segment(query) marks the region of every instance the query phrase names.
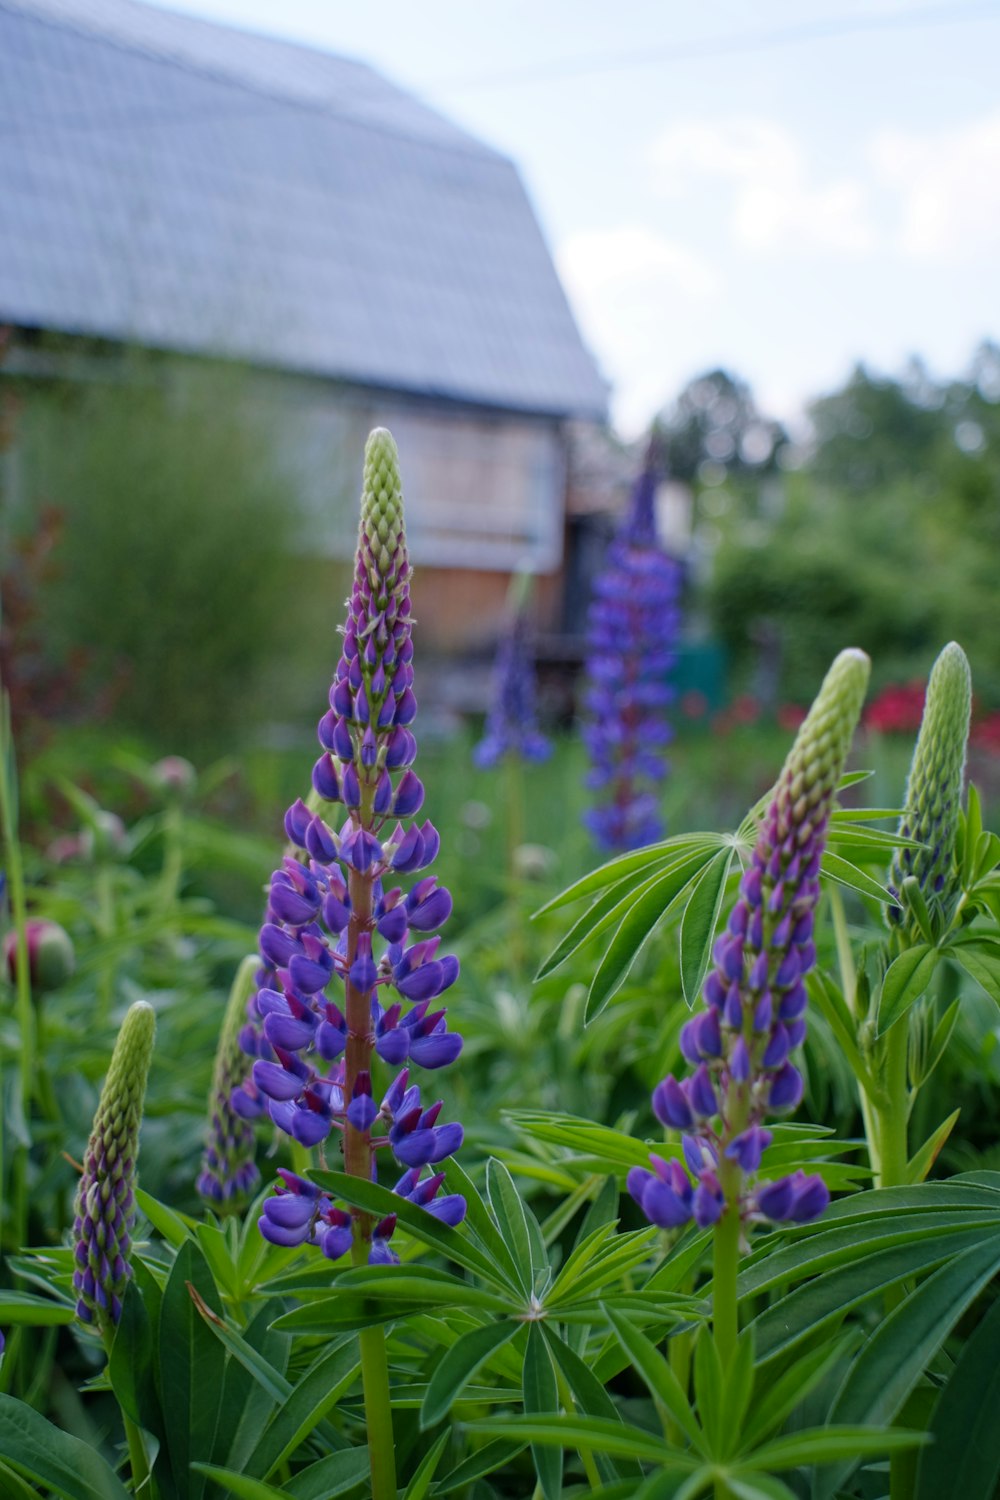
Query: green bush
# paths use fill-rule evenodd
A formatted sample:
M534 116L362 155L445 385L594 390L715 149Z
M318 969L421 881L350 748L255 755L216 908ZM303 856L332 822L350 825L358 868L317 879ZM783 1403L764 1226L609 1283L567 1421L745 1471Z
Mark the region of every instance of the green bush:
M304 592L293 587L292 547L299 523L294 491L281 474L269 425L240 375L137 359L115 383L36 386L27 393L21 426L26 519L48 500L61 509L65 523L55 571L39 598L46 638L55 657L78 659L93 700L108 697L116 721L173 750L205 747L246 715L250 700L269 682L267 669L303 620Z

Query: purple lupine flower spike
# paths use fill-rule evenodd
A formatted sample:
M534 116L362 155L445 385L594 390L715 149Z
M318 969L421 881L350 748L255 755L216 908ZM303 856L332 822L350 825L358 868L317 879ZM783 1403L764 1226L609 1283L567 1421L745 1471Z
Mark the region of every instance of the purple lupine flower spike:
M821 1177L801 1174L754 1185L762 1157L772 1137L763 1120L796 1108L802 1094L802 1078L789 1056L805 1037L806 977L816 960L812 921L819 894L819 870L830 812L867 685L869 661L861 651L845 651L835 660L786 760L725 930L714 945L714 964L704 985L705 1008L681 1030L681 1050L695 1071L682 1081L668 1076L653 1091L653 1110L664 1126L684 1132L683 1147L688 1171L672 1162L668 1177L659 1158L651 1158L654 1170L632 1169L628 1189L651 1221L667 1228L691 1218L705 1228L732 1211L744 1221L803 1222L823 1212L829 1196Z
M494 667L491 705L487 717L484 737L473 750L473 762L482 769L493 768L506 754L531 762L539 762L551 755L551 743L539 730L537 722L535 669L528 638L528 623L525 608L517 609L510 624L499 645Z
M232 1101L243 1118L261 1112L303 1145L323 1147L333 1133L341 1138L346 1172L371 1181L377 1147L387 1146L409 1172L446 1159L463 1141L460 1124L436 1124L440 1104L424 1109L406 1066L385 1092L377 1076L380 1064L439 1068L455 1060L462 1038L447 1029L445 1008L431 1005L458 979L458 959L440 952L440 930L451 912L451 895L427 871L441 841L431 822L415 823L425 792L413 768L416 752L408 559L396 447L389 433L379 429L368 438L355 573L340 658L318 734L322 752L313 770L313 797L290 808L284 826L294 851L272 875L265 923L261 931L259 985L241 1044L255 1058L249 1082ZM286 1172L258 1222L265 1237L279 1244L315 1243L330 1259L345 1253L380 1264L395 1258L389 1244L396 1217L374 1223L369 1215L339 1208L305 1180ZM413 1199L450 1223L459 1223L466 1206L457 1195L436 1200L440 1173ZM408 890L395 882L419 874ZM413 1198L414 1178L402 1195Z
M97 1325L103 1330L119 1321L126 1284L132 1273L129 1258L131 1232L135 1216L134 1196L140 1125L155 1032L155 1013L149 1004L141 1000L130 1006L118 1035L92 1127L75 1204L73 1284L77 1294L76 1314L84 1323Z
M257 959L249 956L241 963L228 1000L219 1039L209 1100L209 1118L206 1142L197 1187L199 1194L220 1213L237 1211L256 1186L260 1175L255 1163L255 1136L248 1119L233 1106L234 1091L242 1091L242 1084L250 1066L241 1044L241 1032L245 1021L247 1001L256 988Z
M664 753L672 735L666 712L674 694L667 680L676 660L674 648L679 627L680 565L666 553L656 538L654 506L657 474L651 457L634 488L628 513L610 549L607 567L597 580L588 616L586 719L582 735L592 764L586 784L596 792L601 802L585 814L585 822L600 847L622 851L653 843L665 834L659 811L658 788L668 769Z

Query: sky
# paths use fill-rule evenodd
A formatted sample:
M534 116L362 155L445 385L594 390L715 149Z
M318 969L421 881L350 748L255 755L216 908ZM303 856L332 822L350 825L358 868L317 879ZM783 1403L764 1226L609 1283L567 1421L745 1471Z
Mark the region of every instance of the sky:
M168 7L360 58L517 162L585 338L612 386L612 415L623 436L637 436L691 377L720 365L748 380L765 413L795 423L809 399L839 386L859 360L875 371L897 373L917 354L939 378L960 375L982 338L1000 338L1000 72L1000 0L757 0L717 0L712 7L664 0L283 0L172 0Z

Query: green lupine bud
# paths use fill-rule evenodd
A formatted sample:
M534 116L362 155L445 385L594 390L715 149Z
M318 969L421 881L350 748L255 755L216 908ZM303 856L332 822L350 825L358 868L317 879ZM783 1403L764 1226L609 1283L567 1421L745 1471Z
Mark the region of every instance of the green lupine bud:
M831 666L788 755L777 786L777 805L795 828L798 842L803 845L815 826L826 818L833 800L860 713L869 678L870 660L862 650L849 649L840 653Z
M359 562L364 560L369 583L384 608L383 596L394 589L401 563L405 561L405 530L398 450L390 432L382 427L370 433L366 444L360 517Z
M890 889L900 903L888 909L889 924L913 929L916 924L903 884L910 877L914 877L934 919L947 915L955 894L954 859L971 710L971 673L963 648L953 641L940 653L929 678L922 721L909 774L903 813L899 826L901 836L918 841L924 848L899 848L894 852L890 875Z
M219 1212L235 1211L252 1191L260 1175L255 1163L255 1136L252 1127L232 1106L233 1092L241 1087L250 1070L251 1058L243 1052L240 1044L241 1032L248 1023L247 1004L257 990L256 976L259 960L253 955L242 961L231 989L221 1028L209 1098L209 1119L206 1144L196 1189Z
M77 1314L83 1322L105 1327L117 1323L121 1312L121 1299L132 1270L129 1261L130 1235L134 1220L135 1171L144 1098L155 1033L155 1013L148 1003L141 1001L131 1005L120 1030L100 1098L84 1160L84 1168L76 1198L74 1227L75 1249L74 1286L78 1294Z

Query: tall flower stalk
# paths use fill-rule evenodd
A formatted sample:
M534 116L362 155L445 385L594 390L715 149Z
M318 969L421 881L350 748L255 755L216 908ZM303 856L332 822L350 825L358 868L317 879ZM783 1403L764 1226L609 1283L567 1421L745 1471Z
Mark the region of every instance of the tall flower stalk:
M733 1355L738 1332L736 1282L739 1254L753 1222L806 1222L821 1213L829 1200L822 1178L799 1173L774 1180L757 1179L763 1153L773 1138L764 1121L795 1109L802 1096L802 1078L791 1057L806 1035L806 977L817 959L812 927L819 894L819 872L829 817L866 688L870 663L863 652L849 649L836 658L786 760L723 934L717 939L703 993L704 1008L681 1029L681 1049L693 1072L682 1080L667 1076L653 1092L653 1110L666 1128L681 1131L684 1163L651 1157L652 1171L636 1168L628 1175L629 1190L652 1223L671 1229L692 1220L715 1231L714 1335L724 1369Z
M588 617L586 721L582 734L592 763L586 784L597 793L600 803L585 814L585 821L596 842L605 850L624 851L662 839L664 828L659 809L659 788L668 770L664 751L673 734L666 713L674 694L667 680L675 661L674 649L680 621L679 598L682 571L657 542L654 505L657 475L651 458L635 485L624 522L610 549L607 567L597 579Z
M889 887L896 903L888 909L890 932L884 957L887 966L908 949L927 941L939 942L952 923L962 893L955 860L971 709L971 673L965 653L954 641L942 650L930 674L922 719L910 769L899 831L903 838L916 841L917 847L899 845L892 860ZM873 1050L878 1088L874 1106L866 1118L878 1186L900 1185L908 1181L908 1125L911 1109L908 1066L911 1025L909 1012L894 1022Z
M451 895L425 872L406 892L392 880L428 870L438 851L440 839L431 822L415 823L425 792L412 767L416 755L409 574L397 449L387 430L371 433L366 448L358 550L341 655L318 734L323 751L312 772L320 813L298 800L286 814L285 829L297 853L284 858L271 880L266 918L260 937L262 968L254 1008L263 1028L244 1028L244 1045L256 1054L250 1088L234 1092L233 1105L244 1116L262 1111L302 1146L324 1151L331 1134L340 1142L347 1174L371 1182L379 1157L393 1156L403 1170L394 1190L452 1225L464 1218L466 1204L459 1195L439 1196L444 1174L432 1170L461 1145L461 1124L438 1124L442 1102L424 1105L419 1086L410 1082L410 1068L440 1069L458 1057L462 1043L433 1004L458 978L458 959L440 955L438 930L451 914ZM376 1222L367 1212L339 1207L306 1178L283 1169L275 1193L265 1201L259 1225L266 1238L279 1245L313 1244L332 1260L349 1253L354 1264L392 1262L393 1215ZM396 1490L384 1331L370 1327L359 1333L374 1500L395 1500ZM375 1088L378 1061L400 1070L384 1090ZM338 830L325 820L338 807L347 815Z

